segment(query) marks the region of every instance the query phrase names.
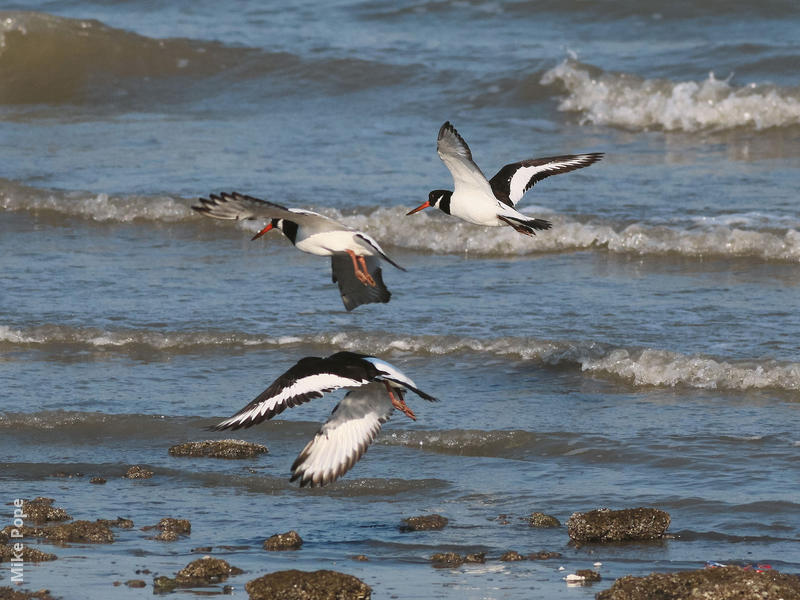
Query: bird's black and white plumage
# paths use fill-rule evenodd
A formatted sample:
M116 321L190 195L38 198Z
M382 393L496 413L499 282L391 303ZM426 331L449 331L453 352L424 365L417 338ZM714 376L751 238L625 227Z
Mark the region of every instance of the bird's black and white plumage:
M527 191L539 181L549 176L564 173L591 165L602 158L603 152L530 159L505 165L488 181L473 160L469 146L450 122L445 122L440 128L437 140L437 149L439 156L453 176L454 190L434 190L430 192L428 200L408 213L409 215L432 206L471 223L487 226L498 226L509 225L519 232L528 235L534 235L536 230L546 230L552 226L549 221L524 215L514 208Z
M391 294L383 282L380 260L385 260L400 270L406 270L392 260L372 237L363 232L352 229L337 221L312 211L296 208L289 208L250 196L233 192L199 198L200 204L191 208L205 216L228 220L265 220L270 222L252 238L260 237L273 228L281 231L299 250L316 255L331 257L332 281L338 285L345 308L349 311L363 304L389 301Z
M333 481L348 471L363 454L395 407L414 420L416 416L405 403L404 392L409 389L426 400L435 401L434 397L420 390L412 380L393 365L373 356L344 351L325 357L304 357L273 382L267 389L234 415L210 429L218 430L246 428L271 418L286 409L322 396L328 392L343 388L351 390L334 410L327 422L300 454L292 467L292 481L299 479L301 485L324 485Z
M327 421L300 453L292 465L291 481L299 480L300 485L322 486L332 482L347 472L364 454L379 432L382 426L390 417L395 408L383 385L379 383L371 383L364 387L349 391L341 402L335 407Z

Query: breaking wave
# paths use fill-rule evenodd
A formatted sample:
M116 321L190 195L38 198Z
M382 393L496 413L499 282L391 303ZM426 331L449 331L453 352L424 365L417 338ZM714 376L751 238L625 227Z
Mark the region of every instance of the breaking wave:
M520 256L551 252L569 252L591 250L640 255L676 255L686 257L742 257L773 261L800 262L800 222L790 219L750 214L733 214L692 221L687 228L639 223L617 225L594 221L577 221L557 214L545 213L554 224L553 229L540 233L533 239L517 234L509 228L496 228L487 236L484 229L438 214L424 213L405 218L408 207L366 207L358 214L325 208L322 212L354 228L365 231L385 245L421 252L483 255ZM231 223L212 221L199 216L189 208L195 200L161 196L120 196L43 190L0 179L0 209L35 212L45 221L50 214L58 224L62 214L100 223L150 222L155 223L191 222L206 227L219 227L229 232L235 232ZM246 221L237 225L250 234L264 226L256 221ZM415 227L406 227L412 217Z
M65 192L35 188L0 179L0 208L11 211L27 211L37 213L54 213L57 217L62 215L78 217L97 222L116 222L125 223L138 220L170 223L189 219L193 215L188 202L165 196L110 196L104 193L98 194L89 194L82 192Z
M719 80L711 72L706 80L676 82L663 79L645 79L632 74L608 72L568 59L544 73L540 82L545 85L559 84L566 94L560 101L559 110L580 113L582 123L613 126L636 131L652 129L692 132L707 130L717 131L738 128L751 128L757 130L800 125L800 88L783 88L778 86L752 83L738 88L728 80Z
M729 390L775 389L789 391L800 391L800 363L771 360L731 361L702 355L687 355L659 349L621 348L589 341L559 341L522 337L487 339L453 336L426 335L397 337L385 332L322 333L300 336L275 337L234 332L175 332L136 330L107 331L98 329L51 325L22 329L0 325L0 346L58 351L64 348L125 352L135 352L144 347L171 354L203 352L212 349L229 349L249 347L278 348L289 346L315 346L327 351L342 349L378 355L401 353L436 356L479 354L535 362L552 367L577 368L591 375L618 380L637 387L680 387Z

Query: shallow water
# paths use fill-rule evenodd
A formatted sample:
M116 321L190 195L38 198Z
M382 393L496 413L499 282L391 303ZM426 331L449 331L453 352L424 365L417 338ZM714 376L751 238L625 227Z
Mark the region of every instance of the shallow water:
M25 588L48 588L65 598L130 598L152 592L112 586L112 581L175 574L204 546L247 572L231 580L233 597L245 598L244 583L273 570L331 568L359 576L382 598L590 598L621 575L700 568L708 561L770 564L781 571L800 571L798 394L800 390L800 214L797 209L800 156L797 18L793 2L687 3L385 2L295 3L290 7L242 1L233 11L211 2L163 6L57 0L8 5L0 15L0 124L4 144L0 172L0 487L6 499L47 495L76 518L133 518L135 530L118 530L114 545L51 548L60 560L25 567ZM242 407L299 358L343 349L379 354L400 367L442 402L409 399L418 421L395 415L362 460L340 481L324 489L300 489L287 481L291 463L342 394L314 401L235 437L267 444L270 454L244 462L169 457L169 445L217 436L202 429ZM234 225L204 219L188 209L198 196L233 189L328 214L373 235L408 272L383 269L393 301L345 312L325 260L300 253L276 233L251 243L259 222ZM435 153L435 133L445 119L454 122L487 174L516 159L573 152L605 151L598 165L539 183L521 204L523 211L552 220L554 228L529 239L508 230L484 230L429 211L406 218L405 213L451 180ZM538 510L559 517L600 507L654 506L670 512L672 538L655 544L569 546L565 528L532 530L523 518ZM190 518L192 535L172 543L155 542L139 528L169 516ZM430 568L431 553L487 551L489 563L451 570ZM400 533L400 519L430 512L445 514L451 524L441 532ZM265 537L291 528L306 540L299 553L267 553L260 547ZM569 589L561 577L599 561L603 582ZM562 551L560 560L500 563L501 552ZM130 464L148 464L157 475L138 482L120 478ZM109 480L104 487L87 483L96 474Z

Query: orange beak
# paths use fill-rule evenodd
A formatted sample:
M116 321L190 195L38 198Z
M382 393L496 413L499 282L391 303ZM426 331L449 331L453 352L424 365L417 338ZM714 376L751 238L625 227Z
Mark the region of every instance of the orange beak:
M408 212L406 216L411 215L415 213L431 206L430 201L427 201L422 204L416 208Z
M265 234L273 228L273 227L272 223L270 223L251 238L251 241L259 238Z

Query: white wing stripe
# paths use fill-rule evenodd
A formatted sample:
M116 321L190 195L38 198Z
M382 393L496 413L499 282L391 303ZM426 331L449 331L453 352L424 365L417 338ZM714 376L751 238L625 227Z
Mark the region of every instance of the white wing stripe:
M232 417L220 423L219 427L244 422L264 415L289 399L313 392L323 392L344 387L356 387L370 383L366 379L356 380L329 373L323 373L304 377L295 381L276 395L264 400L254 407L241 414Z
M539 165L527 166L520 167L514 174L509 183L509 196L514 205L522 198L531 179L539 172L558 171L568 167L577 166L584 166L592 163L593 155L577 155L574 159L554 161Z

